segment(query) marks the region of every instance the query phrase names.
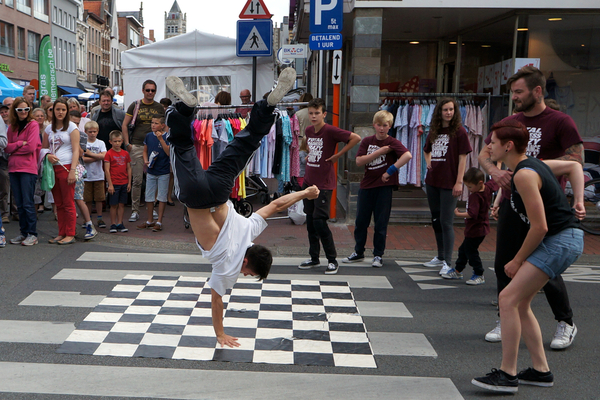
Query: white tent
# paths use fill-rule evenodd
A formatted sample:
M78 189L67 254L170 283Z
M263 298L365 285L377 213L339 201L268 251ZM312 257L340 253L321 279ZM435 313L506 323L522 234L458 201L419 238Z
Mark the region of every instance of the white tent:
M142 85L145 80L150 79L154 80L157 84L156 100L167 96L165 81L167 76L174 75L180 77L193 77L230 76L232 101L234 105L240 104L239 94L242 89L252 89L252 57L236 57L236 40L195 30L192 32L123 52L121 62L123 73L125 107L142 97ZM261 99L263 94L271 90L274 80L274 63L272 57L257 57L257 89L256 98Z

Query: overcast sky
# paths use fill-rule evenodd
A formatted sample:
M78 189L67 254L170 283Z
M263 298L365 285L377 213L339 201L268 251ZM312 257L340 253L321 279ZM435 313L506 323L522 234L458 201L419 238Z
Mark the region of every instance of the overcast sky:
M246 0L177 0L182 12L187 14L187 33L196 29L200 31L232 38L236 38L236 23L242 10L246 4ZM149 30L154 29L156 41L164 39L164 16L172 7L174 0L143 0L144 35L148 36ZM279 26L283 21L283 17L289 15L289 0L263 0L266 7L273 16L272 20ZM140 1L117 0L117 11L139 11Z

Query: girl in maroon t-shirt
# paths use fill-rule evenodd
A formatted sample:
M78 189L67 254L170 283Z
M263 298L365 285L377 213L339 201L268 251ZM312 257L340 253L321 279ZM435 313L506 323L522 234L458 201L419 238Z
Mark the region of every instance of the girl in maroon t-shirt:
M435 234L438 251L438 255L423 265L427 267L441 267L440 274L447 273L450 269L454 240L453 221L457 198L463 192L463 176L465 171L467 154L472 151L466 131L462 125L460 111L455 100L450 98L444 98L436 106L432 120L430 131L424 147L424 155L427 165L427 174L425 179L427 196L432 218L432 224Z

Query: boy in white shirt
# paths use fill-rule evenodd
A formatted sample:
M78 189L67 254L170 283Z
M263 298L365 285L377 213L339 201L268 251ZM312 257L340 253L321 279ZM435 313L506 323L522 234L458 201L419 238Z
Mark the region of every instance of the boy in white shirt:
M106 225L102 218L102 202L105 201L105 179L103 167L103 161L107 151L105 143L101 140L97 140L97 136L99 129L99 125L94 121L88 121L85 125L85 132L88 136L86 150L83 157L87 171L87 175L84 179L85 184L84 189L84 200L90 213L94 201L97 212L97 226L104 229Z

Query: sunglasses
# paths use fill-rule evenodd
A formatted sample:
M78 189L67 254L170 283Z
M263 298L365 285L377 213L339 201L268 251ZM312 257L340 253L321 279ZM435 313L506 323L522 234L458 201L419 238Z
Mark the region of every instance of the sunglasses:
M149 92L148 93L152 92L156 92L156 89L145 89L145 92Z
M18 112L28 112L30 111L30 107L26 107L24 108L16 108L15 110Z

